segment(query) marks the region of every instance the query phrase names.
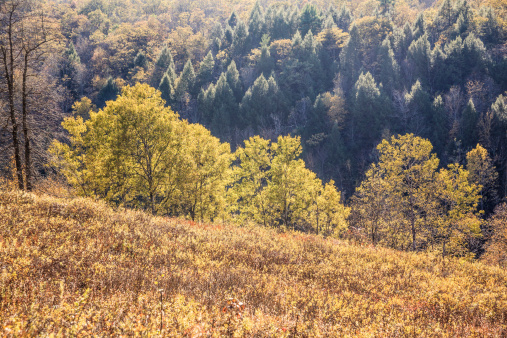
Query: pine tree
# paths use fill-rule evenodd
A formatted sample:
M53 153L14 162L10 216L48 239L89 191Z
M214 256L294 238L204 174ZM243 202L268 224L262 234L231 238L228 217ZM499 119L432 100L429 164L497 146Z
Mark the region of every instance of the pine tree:
M415 79L419 79L423 85L428 85L431 67L431 53L430 44L428 40L427 35L425 34L417 40L413 41L409 47L407 57L411 64L414 69Z
M337 18L335 20L336 23L339 28L346 32L348 31L351 23L352 23L353 19L352 15L349 9L343 5L341 8Z
M236 66L236 64L233 59L227 68L226 75L227 81L229 85L233 92L236 99L236 102L240 102L243 96L243 85L239 76L239 72Z
M224 73L222 73L214 89L213 113L210 126L215 135L225 139L230 131L231 127L236 127L238 124L238 119L237 114L239 107L235 99L234 94L230 86Z
M145 55L143 51L139 51L136 56L134 60L134 65L137 67L144 68L142 69L146 68L147 64L147 60Z
M196 89L199 89L206 86L207 84L211 82L212 79L215 66L215 62L212 54L210 50L203 60L200 64L198 72L196 78Z
M265 105L270 103L266 100L269 94L269 84L265 77L261 74L255 81L253 85L247 90L240 104L242 125L245 126L252 126L255 130L259 130L260 127L266 123L266 115L268 107Z
M164 46L160 52L158 56L156 61L154 70L153 70L151 82L153 87L158 87L159 84L164 73L170 68L175 69L172 55L168 47Z
M358 29L354 24L350 30L350 35L349 39L347 43L340 54L340 58L341 74L344 86L345 92L351 89L358 78L359 72L361 65L361 61L360 48L361 44Z
M498 43L499 39L501 35L501 29L494 11L491 7L481 7L482 16L487 20L481 25L480 30L482 39L485 43L494 44Z
M60 71L60 75L66 87L70 92L74 100L77 100L81 91L80 76L82 72L82 67L80 58L72 42L71 42L64 54L65 57L62 61L62 65Z
M239 20L238 24L234 30L233 40L231 48L232 48L233 55L237 60L241 57L247 52L248 44L249 33L247 27L243 21Z
M425 126L431 125L432 119L432 111L430 95L424 90L420 82L416 81L412 87L410 92L405 97L407 102L407 106L410 112L409 132L416 132L421 135L430 137L431 133L430 130L424 130Z
M248 23L249 41L252 48L257 46L261 39L261 38L265 31L266 27L265 19L264 18L264 14L260 6L258 0L254 6L250 14Z
M261 55L256 67L258 73L262 73L265 77L270 75L273 70L274 70L275 64L274 60L271 56L268 45L263 45L261 48Z
M186 92L187 93L195 96L194 88L195 90L195 78L196 80L194 69L190 59L186 63L181 74L180 75L175 84L175 99L179 101L182 100Z
M299 22L300 20L299 28L301 35L305 36L310 30L316 33L320 32L322 21L322 19L319 14L316 6L307 4L303 9L300 14Z
M507 97L503 96L504 95L499 95L493 104L492 103L491 109L493 113L502 123L507 124Z
M163 77L159 86L158 89L161 93L161 98L166 101L166 106L171 106L174 99L174 92L173 83L167 73L163 75Z
M227 21L228 26L229 26L234 29L236 26L238 22L238 18L236 13L234 10L229 17Z
M377 60L379 66L378 77L379 80L382 84L385 91L390 96L392 92L399 80L399 66L394 56L394 53L391 47L390 41L387 37L382 43L378 53Z
M451 2L451 0L444 0L440 8L439 9L437 16L437 21L439 22L441 31L442 30L444 30L452 25L455 21L455 15Z
M470 99L462 114L461 131L461 137L462 143L465 148L470 148L477 143L477 134L478 114L473 103L472 99Z
M361 148L371 146L380 138L381 132L385 122L385 118L388 114L388 108L372 75L369 72L365 74L361 73L355 85L355 94L350 116L352 120L349 132L351 136L353 144L357 147Z
M417 17L415 22L414 23L412 31L413 33L413 39L416 40L423 36L426 32L425 22L424 21L424 17L423 13L420 13Z
M109 77L105 85L102 87L97 96L99 103L99 107L103 107L106 103L107 101L114 100L119 95L120 91L115 81L112 77Z

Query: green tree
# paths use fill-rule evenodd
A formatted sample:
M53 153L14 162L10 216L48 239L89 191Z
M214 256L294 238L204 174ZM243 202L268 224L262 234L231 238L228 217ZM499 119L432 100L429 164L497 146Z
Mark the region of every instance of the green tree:
M410 44L407 55L407 58L411 64L414 70L414 78L419 79L424 86L429 84L429 79L431 67L431 53L430 44L426 34L421 37Z
M387 37L382 43L378 53L377 60L379 68L378 73L378 78L383 87L388 94L391 94L396 87L396 85L399 81L399 66L394 56L394 53L391 47L390 41Z
M359 75L359 71L361 66L360 43L360 38L358 30L354 24L350 30L350 35L348 40L345 46L342 50L340 54L340 58L341 74L344 84L344 88L346 91L350 90L353 86Z
M477 126L479 117L472 99L470 99L465 108L462 114L461 131L461 139L465 147L470 148L477 143Z
M215 62L212 54L210 50L203 60L200 64L199 69L196 76L196 89L200 89L204 87L211 82L213 75L215 66Z
M174 88L173 86L174 84L170 77L166 72L163 77L158 88L158 89L161 93L161 98L165 101L167 106L171 105L174 99Z
M307 4L301 11L299 21L300 21L299 28L300 32L304 37L310 30L316 33L320 32L322 21L322 19L319 14L316 6L311 4Z
M196 77L193 66L189 58L186 63L181 74L175 83L175 99L179 101L183 101L185 94L194 94L194 90Z
M175 67L173 57L169 48L165 45L160 52L155 63L155 66L151 78L151 82L154 87L159 85L164 73L171 67L174 73Z
M158 211L158 202L164 199L167 188L171 186L180 171L177 158L181 148L181 127L178 121L178 116L169 109L165 108L159 92L145 84L139 84L133 87L126 86L120 96L114 101L108 101L105 108L90 114L90 119L85 122L81 117L73 117L65 119L63 126L70 132L70 145L54 141L51 152L55 155L55 163L71 184L76 187L81 194L87 196L99 196L108 200L149 209L154 213Z

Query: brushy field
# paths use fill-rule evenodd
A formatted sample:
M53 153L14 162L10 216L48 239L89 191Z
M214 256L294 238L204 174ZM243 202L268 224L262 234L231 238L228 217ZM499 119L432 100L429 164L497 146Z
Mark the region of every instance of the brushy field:
M62 199L41 195L0 192L0 336L71 336L266 337L507 337L507 271L477 262L472 263L422 254L405 253L291 232L281 232L255 227L238 227L223 225L202 225L180 220L149 216L138 211L114 210L102 203L84 199Z

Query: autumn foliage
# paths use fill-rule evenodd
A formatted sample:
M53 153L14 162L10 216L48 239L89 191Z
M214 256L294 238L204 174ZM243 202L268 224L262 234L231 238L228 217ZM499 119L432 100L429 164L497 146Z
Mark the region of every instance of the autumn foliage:
M3 190L0 194L0 331L5 336L63 335L92 336L127 335L190 337L252 336L303 337L356 336L360 337L385 336L457 337L482 336L500 337L507 333L507 272L499 268L429 254L398 252L374 246L360 246L353 243L293 232L282 232L256 227L238 227L221 224L205 224L148 215L139 211L114 210L105 204L87 199L65 199Z

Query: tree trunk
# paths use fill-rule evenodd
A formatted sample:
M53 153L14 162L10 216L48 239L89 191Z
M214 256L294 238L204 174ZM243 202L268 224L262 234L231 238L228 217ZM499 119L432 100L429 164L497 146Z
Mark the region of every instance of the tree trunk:
M14 9L9 14L8 33L7 31L9 45L8 49L2 48L3 63L5 71L5 79L7 83L8 91L9 110L10 120L12 124L12 137L14 150L15 168L14 167L19 190L24 190L24 182L22 168L20 149L20 145L18 137L18 124L16 120L15 111L14 84L14 58L12 29Z
M25 181L26 185L25 187L27 191L32 191L32 177L31 148L29 131L27 119L28 112L27 109L27 97L28 95L26 85L27 85L28 61L29 54L25 51L22 85L22 124L25 143Z

